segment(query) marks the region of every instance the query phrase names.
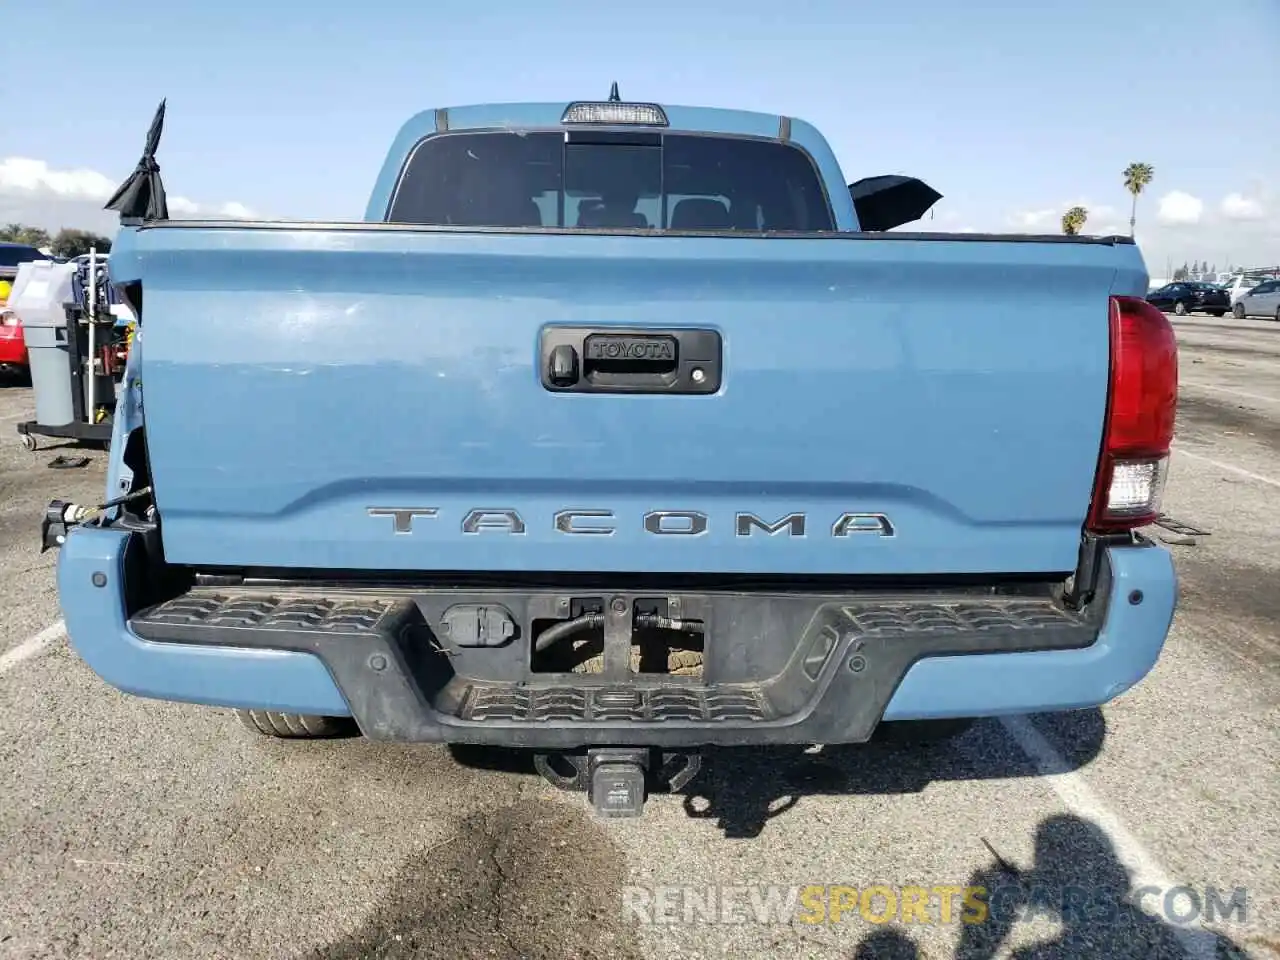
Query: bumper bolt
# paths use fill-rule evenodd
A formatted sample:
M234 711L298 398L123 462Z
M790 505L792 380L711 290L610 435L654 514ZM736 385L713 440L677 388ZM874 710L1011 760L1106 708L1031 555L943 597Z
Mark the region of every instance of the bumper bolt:
M855 673L861 673L866 667L866 659L860 655L855 655L849 659L848 664L849 670Z
M625 613L627 607L626 602L623 598L619 597L612 600L611 607L614 613L620 614Z
M91 576L91 581L94 586L100 588L105 587L107 583L107 577L105 573L98 571L100 572L94 572Z
M379 672L385 670L387 666L387 661L386 657L380 654L374 654L369 658L368 665L374 671Z
M1142 603L1144 598L1144 593L1140 590L1134 590L1128 595L1128 600L1131 605L1138 605Z

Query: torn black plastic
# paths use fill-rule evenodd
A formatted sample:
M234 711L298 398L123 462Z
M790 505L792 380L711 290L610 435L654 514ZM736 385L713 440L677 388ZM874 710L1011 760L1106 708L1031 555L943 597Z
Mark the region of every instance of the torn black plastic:
M155 157L163 128L166 101L162 100L149 128L143 153L135 170L104 205L104 209L118 211L122 221L163 221L169 219L165 189L160 174L160 168Z

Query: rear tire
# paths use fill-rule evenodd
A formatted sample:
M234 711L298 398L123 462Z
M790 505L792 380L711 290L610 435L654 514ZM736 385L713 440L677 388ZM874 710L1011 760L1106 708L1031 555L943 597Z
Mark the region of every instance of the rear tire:
M1233 306L1232 313L1234 318L1238 320L1242 320L1246 319L1246 312L1243 304L1237 304Z
M256 710L236 710L237 716L246 728L260 735L284 739L322 739L356 735L359 731L353 719L348 717L331 717Z
M1174 313L1178 316L1187 316L1189 312L1186 302L1179 301L1174 304Z

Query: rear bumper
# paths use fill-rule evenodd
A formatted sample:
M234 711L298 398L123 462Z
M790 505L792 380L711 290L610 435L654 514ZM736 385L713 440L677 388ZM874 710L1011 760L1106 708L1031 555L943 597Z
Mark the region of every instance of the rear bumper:
M461 650L451 659L430 652L430 629L421 612L467 597L343 592L343 609L303 596L285 602L276 594L199 592L128 618L130 533L83 527L70 534L59 555L59 590L71 643L86 663L108 683L135 695L213 705L327 715L353 715L370 738L566 749L584 745L634 744L671 747L757 743L861 742L869 737L879 721L984 716L1081 708L1104 703L1136 684L1156 663L1175 609L1177 586L1170 554L1156 545L1109 548L1105 591L1083 615L1069 614L1047 601L965 600L965 616L955 615L957 597L909 599L891 595L769 599L747 594L697 595L707 614L709 639L705 679L692 686L681 678L640 676L644 683L558 674L520 675L525 663L473 670L490 651Z

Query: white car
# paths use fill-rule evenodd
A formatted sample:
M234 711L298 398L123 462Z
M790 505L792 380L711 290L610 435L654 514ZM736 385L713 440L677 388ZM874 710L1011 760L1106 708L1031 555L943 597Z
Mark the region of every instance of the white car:
M1273 280L1260 281L1253 287L1244 291L1237 300L1233 295L1233 316L1238 319L1249 317L1262 317L1280 321L1280 280Z
M1227 290L1233 307L1243 296L1260 283L1264 282L1264 278L1241 276L1237 275L1221 281L1221 285Z

